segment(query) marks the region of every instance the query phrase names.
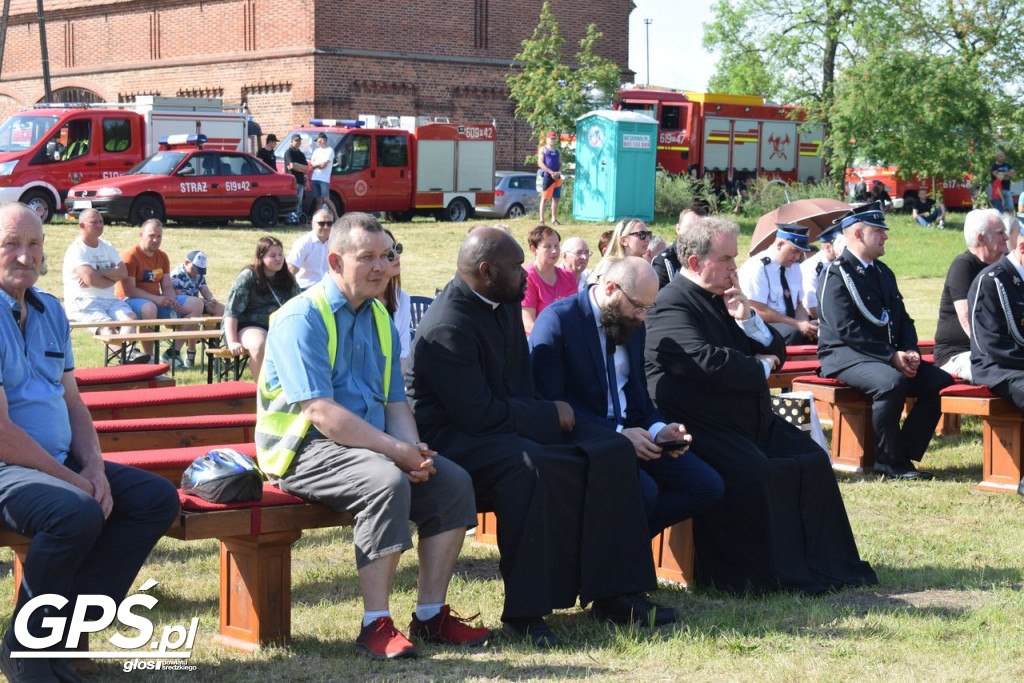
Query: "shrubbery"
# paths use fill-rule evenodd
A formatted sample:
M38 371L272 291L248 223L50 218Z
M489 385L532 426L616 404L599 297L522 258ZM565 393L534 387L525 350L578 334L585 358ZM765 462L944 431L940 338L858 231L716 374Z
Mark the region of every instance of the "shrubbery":
M787 183L777 180L757 179L750 181L743 196L728 195L715 189L712 182L708 178L695 179L687 175L672 175L659 171L655 183L655 214L675 218L683 208L697 204L705 206L711 214L732 214L750 217L758 217L773 210L790 201L807 198L835 197L836 193L830 184Z

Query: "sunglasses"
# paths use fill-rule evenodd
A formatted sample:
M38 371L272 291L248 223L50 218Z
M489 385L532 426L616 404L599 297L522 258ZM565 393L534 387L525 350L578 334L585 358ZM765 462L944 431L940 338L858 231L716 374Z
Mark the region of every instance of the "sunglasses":
M318 221L317 224L320 227L330 227L334 224L333 223L332 221Z
M651 239L653 235L653 232L648 230L637 231L637 232L630 233L626 236L636 236L642 241L646 241Z
M395 243L393 248L389 249L387 253L387 260L392 263L397 257L403 253L403 245L400 243Z

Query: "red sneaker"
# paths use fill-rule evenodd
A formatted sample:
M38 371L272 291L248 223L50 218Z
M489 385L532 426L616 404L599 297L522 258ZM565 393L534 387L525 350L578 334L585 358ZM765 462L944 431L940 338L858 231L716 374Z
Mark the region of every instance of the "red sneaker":
M363 627L356 641L356 648L362 651L372 658L381 660L386 659L406 658L417 657L415 646L394 626L393 620L389 617L379 617L368 625Z
M480 613L468 618L463 618L452 612L449 605L443 605L439 614L426 621L421 621L414 613L409 628L410 635L429 641L439 643L470 646L483 643L491 638L492 634L491 629L469 626L470 622L478 617Z

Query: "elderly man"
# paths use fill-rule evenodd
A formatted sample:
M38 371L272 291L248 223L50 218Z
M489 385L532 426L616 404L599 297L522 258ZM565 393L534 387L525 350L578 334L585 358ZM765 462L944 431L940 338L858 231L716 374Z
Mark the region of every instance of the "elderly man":
M818 288L820 333L818 351L823 376L834 378L867 394L872 400L872 422L876 439L875 473L883 477L906 480L925 480L933 478L931 473L917 470L913 463L923 458L941 413L939 391L954 382L949 374L921 359L914 322L907 313L893 273L879 258L884 254L888 234L883 212L877 205L869 204L853 210L838 221L846 239L845 252L830 264ZM901 428L900 421L908 395L917 398Z
M817 289L820 278L825 269L843 250L845 241L837 225L824 230L819 236L820 246L818 253L802 262L800 266L802 281L802 304L812 320L817 319Z
M645 356L649 392L662 416L685 423L700 457L720 474L725 484L725 496L719 504L695 518L697 583L740 593L787 589L815 594L845 585L873 584L877 580L868 563L861 562L828 457L811 438L772 412L766 376L786 355L780 335L765 324L736 284L737 225L725 219L704 217L679 238L679 260L685 267L680 276L658 294L654 310L647 317Z
M403 391L396 329L378 300L386 285L391 241L374 217L361 213L348 213L333 226L329 243L328 274L318 286L286 303L273 317L268 335L259 399L257 442L260 467L286 492L355 514L354 546L365 615L356 647L376 660L416 656L415 646L395 627L389 609L389 595L401 552L412 548L409 520L420 529L418 602L409 629L412 635L443 643L473 645L489 639L490 630L469 626L446 605L446 593L467 529L476 523L472 484L466 472L422 443Z
M576 278L579 290L581 291L586 288L586 283L590 272L587 268L591 255L588 245L580 237L572 236L561 243L561 267L573 273Z
M683 209L680 213L675 229L677 237L675 241L652 259L651 263L659 277L659 288L663 288L673 280L681 268L677 255L678 238L684 233L700 218L707 215L706 209L699 206L691 206Z
M573 408L565 401L536 399L520 305L526 286L522 249L511 235L495 228L479 227L469 233L458 254L458 273L431 305L417 329L409 386L416 420L424 436L471 473L478 501L497 514L501 573L506 587L502 619L513 633L528 638L536 647L548 647L560 642L542 618L554 609L593 602L595 616L626 623L667 623L675 619L674 610L656 607L639 593L656 588L645 513L638 483L635 451L627 438L588 422L575 420Z
M5 445L0 458L0 523L32 539L25 561L12 621L0 647L0 668L10 681L76 681L80 679L60 655L60 645L53 646L51 658L21 658L20 653L37 654L32 643L21 640L23 633L36 639L50 636L54 624L71 617L79 595L103 595L120 604L152 548L178 515L176 488L160 476L102 460L89 412L80 397L73 372L74 362L68 321L57 299L35 288L42 264L44 232L37 214L23 204L5 203L0 206L0 301L8 313L0 316L0 437ZM42 606L23 618L20 612L30 599L49 594L60 595L70 602L64 609ZM13 625L22 621L22 633Z
M170 318L174 317L189 318L202 316L203 302L196 296L176 295L170 273L170 263L167 254L160 249L162 241L163 223L157 219L149 219L141 225L138 244L121 253L128 274L116 286L118 296L126 302L140 319ZM192 367L191 363L182 360L176 350L175 343L171 342L160 360L176 367ZM196 340L189 340L190 357L194 358ZM143 342L143 347L147 353L152 353L153 342ZM197 326L184 326L186 330L197 329Z
M80 235L71 244L65 253L62 272L64 289L64 301L69 317L79 321L100 323L118 320L135 320L136 316L132 309L115 295L115 285L127 276L127 269L113 245L101 238L104 230L104 222L100 213L94 209L85 209L79 216ZM149 363L150 356L133 347L125 362L131 363ZM114 333L119 329L98 326L98 331ZM123 331L134 332L135 327L126 327Z
M794 345L812 343L817 339L817 322L808 319L810 315L803 305L803 277L800 267L800 261L809 250L808 227L792 224L777 224L776 240L769 248L752 256L738 271L739 286L763 320L780 333L786 345Z
M312 215L311 230L295 240L286 259L287 268L295 277L297 283L301 289L306 290L319 282L328 270L327 256L328 252L327 243L334 220L333 216L327 208L321 208Z
M724 493L720 475L682 446L665 446L661 444L691 440L681 423L666 424L648 397L643 365L644 319L658 292L658 278L652 267L639 257L625 257L612 265L599 284L549 306L539 316L530 338L534 378L539 394L546 399L568 401L577 417L625 435L633 445L640 470L639 478L652 537L665 528L696 515L719 501Z
M934 362L939 368L968 382L972 381L971 336L968 313L968 291L979 273L987 266L996 262L1008 252L1008 236L999 212L993 209L979 209L968 212L964 224L964 236L968 249L953 259L947 273L940 299L938 320L935 335Z

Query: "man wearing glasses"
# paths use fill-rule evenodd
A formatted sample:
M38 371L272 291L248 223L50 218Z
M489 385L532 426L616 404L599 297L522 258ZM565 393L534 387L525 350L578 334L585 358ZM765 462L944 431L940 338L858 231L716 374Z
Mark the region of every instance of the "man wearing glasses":
M689 518L716 504L725 493L721 477L709 466L686 450L690 437L681 423L666 424L648 395L644 371L643 351L645 340L644 320L658 293L658 277L653 268L640 257L626 257L612 264L599 284L549 306L539 316L530 339L534 379L540 397L550 400L564 400L572 406L578 419L589 421L625 435L634 447L638 461L640 487L652 537L665 528ZM682 445L662 446L674 442Z
M570 271L576 277L579 291L586 289L586 283L590 272L587 268L591 255L588 245L579 237L569 237L562 244L561 259L563 268Z
M310 231L297 239L293 244L286 259L287 266L302 290L306 290L319 282L327 271L328 264L327 257L328 250L327 243L334 220L333 216L327 208L321 208L313 214Z

